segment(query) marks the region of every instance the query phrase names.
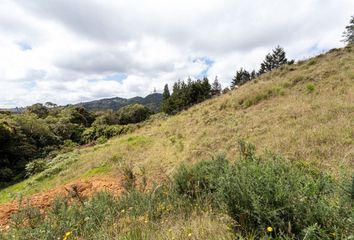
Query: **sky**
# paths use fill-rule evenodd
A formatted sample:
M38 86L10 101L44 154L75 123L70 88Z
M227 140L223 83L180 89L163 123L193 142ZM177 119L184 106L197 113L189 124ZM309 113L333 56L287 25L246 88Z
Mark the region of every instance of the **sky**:
M258 68L264 57L271 49L279 45L284 48L289 59L302 60L336 47L342 47L342 34L351 17L354 13L354 0L159 0L0 0L0 108L23 106L50 101L57 104L65 104L117 96L124 97L145 96L156 90L160 93L166 83L170 86L179 79L208 77L211 83L217 76L224 88L229 85L236 70L242 67L250 71Z

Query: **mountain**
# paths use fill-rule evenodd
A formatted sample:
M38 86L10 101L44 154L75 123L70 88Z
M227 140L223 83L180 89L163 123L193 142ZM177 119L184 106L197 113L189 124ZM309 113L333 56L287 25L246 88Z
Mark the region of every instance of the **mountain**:
M114 97L116 98L109 98L80 103L79 104L75 104L75 106L83 107L90 111L109 110L117 110L123 107L131 104L138 103L143 105L149 108L153 111L156 112L160 112L161 108L162 96L162 94L158 93L154 93L144 97L146 98L140 97L136 97L128 99L124 98Z

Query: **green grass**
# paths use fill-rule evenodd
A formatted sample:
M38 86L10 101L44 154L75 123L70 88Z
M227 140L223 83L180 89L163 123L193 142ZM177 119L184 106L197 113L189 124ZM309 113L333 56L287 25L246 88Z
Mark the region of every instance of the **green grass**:
M111 171L111 166L106 164L98 167L96 167L91 169L86 172L82 175L80 176L83 177L89 177L102 175Z

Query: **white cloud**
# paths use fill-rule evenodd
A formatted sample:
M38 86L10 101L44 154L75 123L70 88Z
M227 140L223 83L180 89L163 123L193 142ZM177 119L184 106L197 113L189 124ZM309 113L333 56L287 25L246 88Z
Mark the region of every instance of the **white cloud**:
M224 86L228 85L236 69L243 67L250 70L258 67L265 54L278 44L284 47L290 58L300 59L334 47L341 46L341 35L353 12L354 4L353 0L303 0L299 1L281 0L211 0L207 1L197 0L192 1L182 0L134 0L130 1L92 0L2 0L0 10L0 50L2 54L0 61L0 107L24 106L38 102L50 101L63 104L114 96L127 97L150 94L154 87L161 91L165 83L172 85L174 81L192 76L208 75L211 81L217 74ZM128 76L124 79L107 80L109 76ZM201 58L214 61L211 66Z

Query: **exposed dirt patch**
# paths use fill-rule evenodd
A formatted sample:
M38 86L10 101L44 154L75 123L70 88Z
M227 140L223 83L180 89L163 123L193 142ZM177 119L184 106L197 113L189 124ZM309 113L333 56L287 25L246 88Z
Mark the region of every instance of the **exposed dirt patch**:
M73 191L78 193L84 197L90 197L93 193L101 191L107 191L117 196L120 195L123 190L121 181L117 178L99 177L95 177L84 181L76 181L50 190L43 193L39 193L31 196L31 197L22 200L21 207L28 205L36 207L43 211L50 207L54 200L58 196L68 196L73 193ZM19 207L19 201L15 201L1 205L0 206L0 230L7 229L11 219L11 215L17 211Z

